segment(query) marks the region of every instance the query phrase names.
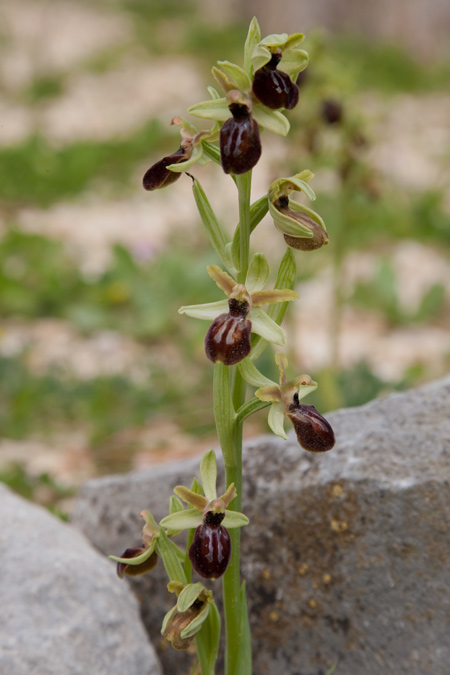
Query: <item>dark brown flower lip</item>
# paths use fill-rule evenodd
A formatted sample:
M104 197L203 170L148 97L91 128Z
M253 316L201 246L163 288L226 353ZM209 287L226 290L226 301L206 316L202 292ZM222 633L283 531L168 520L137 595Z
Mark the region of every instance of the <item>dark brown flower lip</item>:
M196 528L192 544L189 550L189 558L195 571L204 578L211 579L216 579L222 576L225 572L228 566L231 555L231 539L228 530L220 524L213 526L204 523Z
M241 174L246 173L252 169L257 163L261 155L262 150L258 125L249 113L241 116L234 116L227 120L223 125L220 132L220 145L221 161L222 167L225 173ZM246 106L240 106L242 109Z
M287 73L277 69L277 65L280 59L275 52L268 64L267 64L255 72L252 86L252 92L258 101L270 109L274 110L282 108L289 110L295 108L299 100L299 90L297 86L291 79Z
M223 363L228 366L237 364L245 358L250 353L251 349L250 334L251 336L251 321L242 316L234 316L230 313L226 314L225 313L218 316L211 325L205 337L205 352L207 357L214 363L218 361Z
M289 407L287 415L294 427L299 444L305 449L311 452L321 453L332 449L336 443L334 432L330 424L316 409L314 405L301 404L295 401Z
M148 191L164 188L178 180L182 174L168 170L167 166L185 161L189 158L191 153L181 147L174 153L165 157L154 164L145 172L143 179L143 187Z

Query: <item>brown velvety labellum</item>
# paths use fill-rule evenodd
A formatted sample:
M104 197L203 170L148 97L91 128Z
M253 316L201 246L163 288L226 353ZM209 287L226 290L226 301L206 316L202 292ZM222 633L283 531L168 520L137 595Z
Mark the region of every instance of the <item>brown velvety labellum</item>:
M179 163L188 159L188 154L180 147L179 150L157 162L148 169L143 178L143 188L150 191L168 186L176 181L180 178L181 174L168 170L167 167L172 164Z
M287 73L280 71L270 63L255 71L252 89L253 93L262 104L271 109L277 109L284 108L289 110L294 108L297 104L299 99L299 90L296 84L292 81Z
M233 111L233 117L227 120L221 128L220 137L220 145L221 161L222 167L225 173L242 174L247 172L255 166L259 159L262 151L258 125L247 112L246 116L240 109L239 112Z
M251 344L250 340L251 332L251 321L242 316L233 316L231 313L219 315L212 323L205 337L205 351L208 358L214 363L219 361L228 366L235 365L245 358L251 352Z
M196 529L193 542L189 550L189 558L195 571L204 578L212 579L216 579L223 575L228 565L231 554L231 539L228 530L221 525L203 523Z
M290 406L287 415L294 427L299 444L306 450L313 452L325 452L332 449L335 444L335 436L332 428L328 421L319 413L313 405L295 403Z

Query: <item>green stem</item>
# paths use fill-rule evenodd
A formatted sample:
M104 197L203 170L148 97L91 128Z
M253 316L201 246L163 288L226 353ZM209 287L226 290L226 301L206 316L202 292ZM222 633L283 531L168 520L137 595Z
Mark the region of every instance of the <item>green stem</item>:
M231 559L223 579L223 593L226 635L225 675L251 675L251 671L244 673L241 667L241 656L245 649L250 653L250 645L242 645L243 640L248 640L248 635L242 628L240 561L240 527L230 530L231 542ZM233 482L236 486L237 496L229 507L237 511L241 511L242 479L242 421L237 423L234 411L241 408L245 401L246 385L238 369L234 367L234 376L233 385L229 392L232 402L231 406L226 402L214 400L215 409L220 408L221 434L227 445L222 447L226 477L226 486ZM239 222L240 226L239 241L239 267L238 282L244 284L248 270L250 251L250 212L251 172L235 176L239 199ZM228 367L215 365L215 394L221 391L224 395L224 384L218 384L224 378L228 378L228 386L231 380ZM234 414L228 418L228 433L224 432L225 421L224 412L228 407ZM232 449L227 444L231 441Z
M249 262L250 220L250 204L251 184L252 172L250 171L244 174L236 175L235 179L238 190L239 200L239 213L240 235L240 263L238 277L237 279L239 283L245 283Z

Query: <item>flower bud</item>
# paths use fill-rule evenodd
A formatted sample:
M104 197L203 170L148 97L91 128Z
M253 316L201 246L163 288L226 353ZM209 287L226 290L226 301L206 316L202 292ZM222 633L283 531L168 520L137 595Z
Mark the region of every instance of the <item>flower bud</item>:
M155 567L158 558L156 553L154 551L145 561L140 564L135 565L123 563L122 562L117 564L117 575L122 579L124 575L131 576L138 576L146 573L150 571ZM147 550L147 547L141 547L137 548L127 548L120 558L127 558L131 559L139 556Z
M143 178L143 188L150 191L168 186L176 181L180 178L181 174L167 169L167 166L180 163L189 159L191 152L181 146L176 152L168 156L157 162L148 169Z
M232 114L232 118L228 119L223 125L220 132L220 145L221 161L222 167L225 173L242 174L247 172L255 166L261 155L261 144L258 124L251 116L249 106L244 103L238 102L232 102L229 107Z
M286 196L282 196L274 203L274 207L282 214L304 227L312 233L312 237L295 236L290 234L284 233L284 238L288 246L298 250L309 251L315 250L327 244L329 240L328 234L324 227L303 212L292 210L289 206L289 198Z
M294 426L299 444L306 450L319 453L332 449L335 444L335 436L332 428L328 421L317 412L316 408L312 405L300 404L298 401L298 395L294 395L294 403L291 404L286 414Z
M250 310L248 302L239 300L235 298L228 299L229 312L219 315L212 323L205 337L205 351L208 358L214 363L219 361L228 366L236 364L244 359L251 352L251 346L250 337L252 324L250 320L246 318Z
M189 550L189 558L195 571L202 577L210 579L216 579L223 575L228 565L231 555L231 539L228 530L220 524L226 515L223 513L215 513L210 511L205 514L202 524L196 528L193 542Z
M255 72L252 88L253 93L260 102L267 107L274 110L281 108L292 109L297 105L299 98L299 90L297 86L291 79L287 73L277 70L277 66L281 59L281 52L275 52L272 56L269 62Z

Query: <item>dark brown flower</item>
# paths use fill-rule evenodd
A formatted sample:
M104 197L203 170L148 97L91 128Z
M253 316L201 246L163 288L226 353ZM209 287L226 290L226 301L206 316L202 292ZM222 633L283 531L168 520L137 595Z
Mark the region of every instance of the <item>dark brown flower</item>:
M252 88L253 94L262 104L271 109L292 109L297 105L299 98L299 90L297 86L291 79L287 73L277 70L277 66L281 59L281 52L275 52L268 63L255 72Z
M219 315L212 323L205 337L205 351L208 358L214 363L219 361L228 366L236 364L244 359L251 352L251 344L250 339L252 323L247 317L250 310L249 304L245 301L238 300L234 298L228 299L229 312Z
M294 426L299 444L306 450L319 453L331 450L335 444L335 436L332 428L328 421L321 415L317 411L313 405L302 404L298 402L298 395L294 395L294 402L290 407L286 414Z
M224 513L207 512L204 517L202 524L196 528L193 542L189 550L189 558L196 572L204 578L212 579L216 579L223 575L228 565L231 554L231 539L228 530L221 523L225 517Z
M248 106L242 103L232 103L229 108L233 116L225 122L222 127L220 133L220 145L221 161L222 167L225 173L242 174L247 172L255 166L261 155L261 144L258 124L252 117Z

